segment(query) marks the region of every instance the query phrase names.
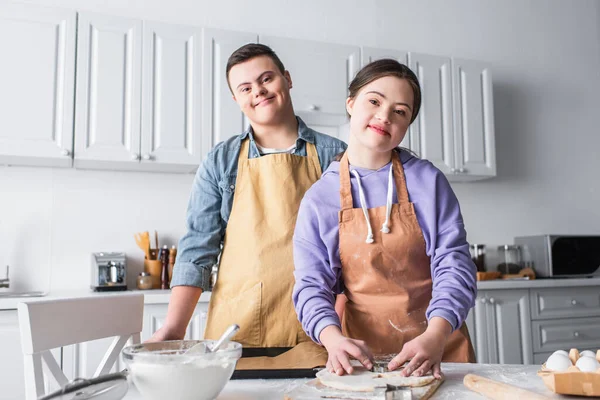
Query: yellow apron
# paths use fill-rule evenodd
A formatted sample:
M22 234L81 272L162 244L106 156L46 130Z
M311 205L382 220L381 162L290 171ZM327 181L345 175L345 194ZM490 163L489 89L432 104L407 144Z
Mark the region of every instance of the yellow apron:
M249 139L245 139L242 144L238 161L238 172L232 209L225 236L219 267L217 282L213 290L209 307L205 338L217 339L231 323L240 324L240 330L233 339L247 347L292 347L301 342L311 341L299 323L292 303L292 291L294 284L292 246L292 239L300 201L308 189L322 174L315 146L307 142L307 157L284 153L267 155L252 159L248 159Z

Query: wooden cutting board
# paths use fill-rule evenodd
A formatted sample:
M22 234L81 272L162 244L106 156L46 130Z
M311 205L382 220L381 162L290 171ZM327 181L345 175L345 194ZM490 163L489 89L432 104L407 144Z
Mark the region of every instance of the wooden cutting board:
M313 379L291 391L284 396L284 400L313 400L316 398L324 398L354 400L371 400L375 398L373 394L368 392L359 392L345 391L328 387L321 384L318 379ZM412 396L413 400L426 400L430 398L444 381L443 377L441 380L435 380L431 383L425 386L411 388Z

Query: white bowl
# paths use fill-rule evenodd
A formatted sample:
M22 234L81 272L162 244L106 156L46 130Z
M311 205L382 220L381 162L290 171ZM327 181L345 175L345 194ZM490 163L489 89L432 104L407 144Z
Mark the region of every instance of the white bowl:
M241 357L242 347L240 343L230 342L225 346L214 353L195 352L187 355L186 350L199 343L204 343L210 346L215 342L210 340L181 340L139 344L124 348L122 352L123 359L128 367L130 375L135 385L145 400L164 400L168 399L189 400L207 400L216 398L233 374L237 361Z

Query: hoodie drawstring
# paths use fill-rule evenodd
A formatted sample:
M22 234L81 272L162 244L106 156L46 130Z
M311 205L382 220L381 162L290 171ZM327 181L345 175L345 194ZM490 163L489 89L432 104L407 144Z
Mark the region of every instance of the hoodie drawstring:
M393 182L392 165L390 165L388 177L388 186L386 206L386 219L381 228L381 232L386 233L390 233L389 224L390 220L393 197Z
M357 180L359 191L359 195L361 206L367 225L368 231L365 243L373 243L374 241L372 228L370 223L366 201L362 185L360 176L356 170L352 170L351 172ZM381 232L386 233L390 233L389 225L391 213L393 194L393 182L392 165L390 165L388 177L388 187L386 205L386 220L382 225Z
M352 170L353 175L356 177L358 183L359 191L359 196L362 210L366 220L368 229L368 235L367 233L366 243L373 243L374 239L373 238L373 234L372 229L369 218L364 193L362 187L360 176L356 170Z

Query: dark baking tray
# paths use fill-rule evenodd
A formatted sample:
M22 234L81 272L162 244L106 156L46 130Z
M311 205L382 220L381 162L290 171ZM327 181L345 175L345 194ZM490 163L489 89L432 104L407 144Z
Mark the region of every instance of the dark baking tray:
M319 368L311 368L309 369L289 369L249 370L235 370L231 378L232 379L274 379L297 378L314 378L319 370ZM257 357L265 356L270 357L275 357L291 349L291 347L275 347L270 348L242 348L242 358Z

